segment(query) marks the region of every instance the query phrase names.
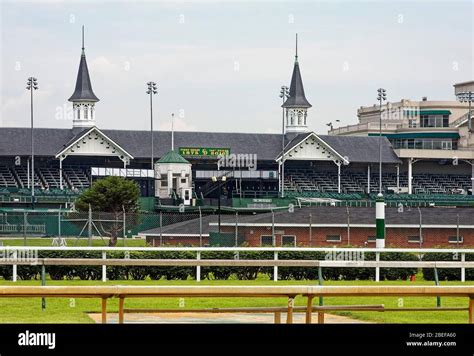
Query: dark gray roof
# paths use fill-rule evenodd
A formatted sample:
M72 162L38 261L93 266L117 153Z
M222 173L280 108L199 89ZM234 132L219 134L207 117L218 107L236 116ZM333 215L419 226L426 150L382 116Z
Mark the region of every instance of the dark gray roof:
M69 99L69 101L80 101L95 102L100 101L93 92L86 59L84 51L83 50L81 57L76 82L75 91Z
M292 75L289 94L289 98L285 101L282 107L287 108L309 108L312 106L308 101L305 96L304 88L300 71L299 64L297 59L295 59L294 67Z
M174 141L175 147L203 147L230 148L231 153L258 153L258 160L266 160L273 161L281 153L281 134L190 132L174 132ZM378 143L378 137L340 136L319 136L343 156L347 156L351 162L378 162L378 150L374 149ZM34 132L35 150L37 156L54 156L82 133L84 129L62 129L36 128ZM101 131L135 158L149 158L151 154L150 135L150 131L118 130L109 130L105 129ZM0 128L0 156L27 156L31 153L29 128L10 128ZM154 141L155 157L161 157L168 152L171 147L171 132L167 131L154 132ZM383 162L388 163L398 163L399 161L392 149L388 140L383 138ZM309 134L300 134L295 140L305 137Z
M379 138L371 136L344 136L318 135L317 136L350 162L357 163L377 163L379 160L379 152L378 148ZM401 161L396 155L389 140L383 136L382 139L382 161L385 163L400 163ZM299 134L291 139L285 147L285 152L302 142L313 133L311 132ZM281 149L277 155L281 156Z
M346 207L333 207L327 206L323 207L307 207L295 210L293 214L285 210L275 212L275 224L309 224L311 215L311 223L315 225L334 224L347 224L347 211ZM447 225L456 226L458 217L460 225L472 225L474 216L474 208L443 208L431 207L429 208L420 208L423 226L442 225ZM417 208L409 208L405 207L403 212L399 212L397 208L386 208L385 212L386 216L385 221L387 225L408 225L419 226L419 214ZM356 207L358 208L349 208L350 220L351 224L375 225L375 208ZM163 228L163 234L199 234L199 219L194 219L188 221L170 225ZM271 227L272 221L271 213L262 213L254 215L247 215L239 214L238 222L242 227L246 224L264 224ZM211 231L216 231L217 216L213 215L202 218L202 233L207 234ZM235 224L235 216L223 215L221 219L221 224ZM141 234L159 234L161 229L157 228L141 232ZM443 216L442 222L438 217ZM211 227L209 223L215 223Z
M378 137L360 136L344 136L322 135L318 135L321 139L343 156L348 158L350 162L361 162L374 163L379 162ZM399 163L401 162L393 150L391 143L386 137L382 137L382 161L388 163Z

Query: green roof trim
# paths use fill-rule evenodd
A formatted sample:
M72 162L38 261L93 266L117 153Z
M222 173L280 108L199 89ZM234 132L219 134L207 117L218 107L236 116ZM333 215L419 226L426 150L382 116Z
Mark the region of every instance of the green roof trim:
M459 133L453 132L421 132L417 133L410 133L388 134L383 134L382 132L382 136L384 136L390 139L414 138L448 138L459 139L460 137ZM376 133L370 133L367 135L372 136L377 136L380 134Z
M406 116L410 115L408 116L429 115L451 115L451 111L449 110L405 110L404 113Z
M447 110L420 110L420 115L451 115L451 111Z
M188 164L191 163L184 158L178 153L173 150L172 150L168 152L157 161L157 163L173 163L184 164Z

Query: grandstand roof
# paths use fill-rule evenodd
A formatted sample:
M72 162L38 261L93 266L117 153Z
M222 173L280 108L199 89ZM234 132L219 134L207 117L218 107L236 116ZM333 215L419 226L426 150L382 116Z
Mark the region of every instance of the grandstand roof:
M211 147L230 148L231 153L257 153L259 160L265 160L274 161L281 151L281 134L245 133L226 133L181 131L174 133L175 147ZM334 148L341 155L349 158L350 162L361 162L374 163L378 162L378 150L374 149L378 145L378 137L338 136L319 135L318 137ZM34 132L35 154L39 156L49 156L53 157L64 148L84 130L78 129L35 128ZM150 141L150 131L112 130L103 129L102 132L136 158L151 158L151 145L145 144ZM27 156L31 154L30 139L30 128L14 128L2 127L0 131L0 156ZM160 157L166 154L171 146L171 131L165 131L154 132L155 156ZM387 139L383 137L383 163L396 163L400 162ZM297 136L295 140L301 140L308 134L302 134Z

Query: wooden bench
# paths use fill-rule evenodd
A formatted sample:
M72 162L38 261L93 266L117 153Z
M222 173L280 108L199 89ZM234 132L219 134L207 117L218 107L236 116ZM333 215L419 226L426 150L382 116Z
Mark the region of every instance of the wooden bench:
M305 308L306 318L306 323L311 323L313 310L322 313L338 306L322 308L313 306L313 298L318 297L336 297L351 296L355 297L374 296L397 296L422 297L431 296L464 297L469 298L468 311L468 317L469 323L474 323L474 286L118 286L0 286L0 297L63 297L86 298L102 298L102 322L106 324L107 316L107 299L112 298L119 298L119 324L124 322L124 304L125 298L136 298L191 297L249 297L253 298L284 297L288 298L288 304L285 309L287 314L287 323L293 323L294 301L295 296L302 296L307 298L307 303ZM419 311L419 308L414 308L413 311Z

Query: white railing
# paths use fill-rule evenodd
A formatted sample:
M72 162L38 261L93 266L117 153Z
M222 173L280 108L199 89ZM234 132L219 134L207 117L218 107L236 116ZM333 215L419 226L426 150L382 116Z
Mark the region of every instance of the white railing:
M375 248L346 248L324 247L319 248L283 247L68 247L0 246L0 265L12 265L13 271L13 281L17 282L17 265L24 265L52 265L64 263L65 260L71 260L69 264L81 264L82 259L86 265L102 265L102 282L107 281L106 270L106 265L133 265L192 266L196 267L196 281L201 281L201 266L245 266L265 266L274 268L273 279L278 280L278 266L293 267L351 267L358 268L362 267L375 268L376 276L375 281L380 282L380 268L454 268L461 269L461 282L465 282L465 268L474 268L474 262L465 262L465 253L474 253L474 249L394 248L379 249ZM107 252L117 252L119 251L127 252L136 251L159 251L164 252L181 251L196 252L196 260L142 259L107 259ZM453 253L453 261L380 261L380 255L385 253L409 253L422 255L426 253ZM240 260L237 253L235 260L201 260L201 252L273 252L273 260ZM93 259L37 258L39 251L102 251L102 260ZM324 260L279 260L279 252L329 252ZM355 260L348 260L344 257L362 254L368 252L375 253L375 261ZM23 256L27 256L30 260L22 261Z

